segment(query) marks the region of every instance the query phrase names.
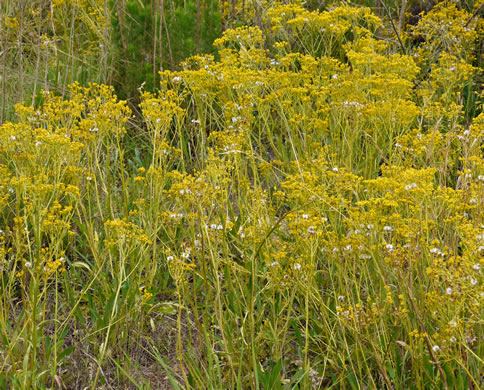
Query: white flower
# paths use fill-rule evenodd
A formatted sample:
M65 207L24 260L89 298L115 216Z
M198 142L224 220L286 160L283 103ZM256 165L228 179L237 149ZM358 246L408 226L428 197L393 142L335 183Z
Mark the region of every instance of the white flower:
M303 214L302 217L303 219L307 220L309 218L308 214Z
M338 74L334 74L333 76L332 74L332 79L338 79Z
M473 278L471 278L470 281L473 286L475 286L477 284L477 280Z
M417 184L416 183L412 183L412 184L405 186L405 190L409 191L410 190L417 187Z
M32 263L28 261L24 263L25 267L30 268L32 267Z
M431 249L430 250L429 252L434 254L438 254L439 255L444 256L444 254L445 253L441 252L441 250L435 247Z
M390 226L387 225L383 227L384 231L391 231L394 229Z
M359 108L363 107L363 105L357 102L353 101L350 102L346 101L342 104L346 107L352 107L350 106L354 107Z
M217 229L217 224L212 224L211 223L210 228L214 230Z
M275 267L276 266L279 264L277 261L275 261L271 263L271 266Z
M37 141L35 144L36 147L40 146L42 143L41 141Z
M13 135L11 135L10 139L11 137L11 140L16 140L16 137Z
M182 255L183 258L188 259L190 255L190 253L188 250L187 252L183 252Z
M174 259L174 257L170 255L170 256L167 257L167 261L173 261Z
M434 352L438 352L440 349L441 348L437 345L434 345L432 348L432 349Z
M308 233L313 234L315 233L315 227L313 226L309 226L308 229Z
M386 250L387 249L391 251L393 249L393 245L391 244L387 244L386 246Z
M217 230L223 230L223 227L220 223L217 227Z
M450 287L446 289L446 293L449 295L452 294L452 287L451 289Z
M181 81L182 79L182 78L178 76L174 76L176 77L173 77L172 81L176 83Z
M481 268L479 263L476 263L473 267L473 268L475 271L479 271L480 269Z
M449 323L449 325L453 326L451 327L456 327L457 326L457 322L455 320L451 320Z
M372 224L368 224L367 227L369 230L373 229L374 227L374 225Z
M92 177L88 176L86 178L87 181L91 181L92 179Z
M332 170L332 171L336 173L340 170L336 167L333 167Z
M296 270L300 270L301 268L301 264L297 263L294 265L294 269Z
M456 338L453 336L452 336L449 341L452 343L455 343L456 342Z

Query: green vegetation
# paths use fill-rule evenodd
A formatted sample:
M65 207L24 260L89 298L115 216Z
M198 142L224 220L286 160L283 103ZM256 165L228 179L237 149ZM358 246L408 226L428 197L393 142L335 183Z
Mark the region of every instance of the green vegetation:
M471 2L363 1L356 3L308 3L116 0L9 0L0 2L0 372L0 389L111 389L362 389L478 389L484 387L484 179L483 4Z

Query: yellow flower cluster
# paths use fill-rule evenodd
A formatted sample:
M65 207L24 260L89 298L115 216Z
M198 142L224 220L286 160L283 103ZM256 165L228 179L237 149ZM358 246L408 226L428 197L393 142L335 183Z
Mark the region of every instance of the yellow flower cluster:
M17 276L26 306L34 307L32 290L46 298L60 271L78 278L80 303L89 305L91 320L110 343L117 328L127 332L140 313L149 317L152 330L156 313L164 315L160 297L174 292L178 299L178 358L184 371L199 366L183 362L182 321L187 321L190 344L196 329L212 357L220 358L222 375L247 388L256 387L252 376L279 359L296 378L316 377L326 371L319 384L341 384L350 378L365 388L391 387L396 377L406 378L399 388L439 386L440 370L464 373L475 385L480 379L484 293L484 119L475 44L482 31L481 21L446 1L438 4L402 37L404 45L382 38L384 22L367 8L340 4L322 11L309 11L298 3L253 3L250 18L260 18L253 26L228 29L214 43L219 55L192 56L178 70L161 72L160 91L141 94L142 126L127 129L131 112L109 86L72 84L68 99L44 90L38 107L17 105L17 122L1 125L0 137L0 270ZM104 313L102 317L95 312L90 290L95 284ZM299 358L304 370L295 372L286 359ZM409 366L419 374L409 380ZM69 3L56 1L58 9ZM265 11L257 16L259 4Z

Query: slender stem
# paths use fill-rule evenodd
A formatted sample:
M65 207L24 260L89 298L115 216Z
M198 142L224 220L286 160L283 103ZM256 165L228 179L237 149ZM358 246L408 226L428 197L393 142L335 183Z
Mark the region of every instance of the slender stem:
M383 0L379 0L386 12L390 20L392 27L392 28L396 35L400 45L402 51L405 55L407 54L406 51L405 47L402 41L399 33L395 25L390 11L387 7Z

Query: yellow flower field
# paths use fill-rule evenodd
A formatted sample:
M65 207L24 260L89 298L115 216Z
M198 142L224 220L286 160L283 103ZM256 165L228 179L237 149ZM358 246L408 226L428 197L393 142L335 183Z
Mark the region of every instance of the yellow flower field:
M73 82L65 92L44 88L38 98L15 105L15 116L0 127L0 388L29 389L476 389L484 388L484 164L483 17L477 2L473 12L451 2L440 2L407 27L370 8L341 2L317 11L296 2L263 2L232 13L246 24L228 29L213 43L216 53L189 57L175 70L161 70L159 88L150 92L141 88L137 106L118 99L112 85ZM95 22L107 28L101 2L55 1L51 7L90 7ZM14 30L19 21L10 17L0 22ZM88 24L88 13L79 13L80 22ZM96 34L87 27L86 38Z

